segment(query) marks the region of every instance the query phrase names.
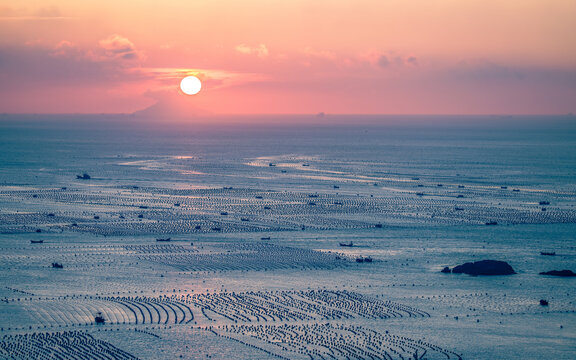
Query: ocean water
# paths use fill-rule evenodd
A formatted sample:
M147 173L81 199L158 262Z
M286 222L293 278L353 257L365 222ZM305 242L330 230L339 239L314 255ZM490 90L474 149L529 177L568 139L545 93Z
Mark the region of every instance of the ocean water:
M138 358L245 358L364 358L375 357L408 358L518 359L541 358L568 359L576 357L576 279L542 276L539 271L576 269L576 119L570 116L495 117L447 116L396 117L392 116L263 116L255 118L208 118L186 122L145 120L127 116L4 116L0 118L0 245L1 251L0 326L7 337L0 356L20 358L8 344L31 344L19 335L74 331L73 336L86 333ZM440 273L441 268L484 259L508 261L517 275L476 277ZM107 324L92 324L96 312L103 312ZM51 262L63 263L64 269L51 269ZM343 339L356 345L351 349L339 342ZM170 238L171 242L159 243L156 238ZM88 172L90 180L76 178ZM369 256L374 262L356 262Z

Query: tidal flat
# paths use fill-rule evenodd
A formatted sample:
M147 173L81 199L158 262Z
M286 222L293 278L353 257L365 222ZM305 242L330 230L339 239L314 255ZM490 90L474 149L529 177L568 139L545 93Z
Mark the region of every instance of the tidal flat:
M576 127L570 118L561 117L494 120L490 117L439 120L430 116L407 120L339 118L339 125L307 124L301 118L292 125L142 124L133 119L32 117L2 117L0 129L0 358L157 359L573 359L576 355L576 278L539 275L546 270L576 270ZM505 261L516 271L514 275L488 276L442 273L443 268L486 259Z

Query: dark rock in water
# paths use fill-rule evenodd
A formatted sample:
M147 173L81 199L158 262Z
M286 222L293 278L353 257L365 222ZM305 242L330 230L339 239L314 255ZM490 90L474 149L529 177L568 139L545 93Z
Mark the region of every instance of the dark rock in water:
M549 304L547 300L541 299L540 301L540 305L543 306L548 306L548 304Z
M443 273L451 273L451 271L449 267L445 267L440 271Z
M457 266L452 269L452 273L465 273L471 275L508 275L515 274L515 272L511 266L507 263L503 261L491 260L484 260L471 263L467 263Z
M541 272L538 274L543 275L557 276L564 277L576 277L576 273L570 270L563 270L559 271L557 270L553 270L551 271L545 272Z

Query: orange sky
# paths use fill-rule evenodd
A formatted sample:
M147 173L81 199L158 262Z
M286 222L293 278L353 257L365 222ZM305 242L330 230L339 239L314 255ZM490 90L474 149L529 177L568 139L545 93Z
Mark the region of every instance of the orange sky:
M51 0L0 0L0 112L38 113L49 112L131 113L157 104L150 112L182 116L191 114L328 113L436 114L550 113L561 114L576 111L576 0L373 0L245 0L241 1L195 0ZM191 74L203 79L203 91L197 95L187 96L178 92L180 78Z

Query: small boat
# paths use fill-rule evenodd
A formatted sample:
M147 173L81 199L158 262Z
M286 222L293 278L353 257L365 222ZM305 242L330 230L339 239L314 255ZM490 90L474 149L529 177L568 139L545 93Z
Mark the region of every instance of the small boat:
M212 230L215 231L221 231L221 228L219 227L213 227Z
M316 194L309 194L308 197L313 198L318 198L318 195Z
M548 256L554 256L557 254L554 252L540 252L541 255Z
M43 240L30 240L31 243L43 243Z
M550 205L550 202L548 201L541 201L540 200L539 205Z
M59 263L55 262L53 262L52 265L53 268L63 268L63 265Z
M276 165L277 164L271 163L269 163L269 167L275 167Z
M201 228L201 226L200 225L196 225L195 228L196 230L200 230Z
M420 192L417 192L416 195L419 196L424 196L424 193Z
M380 223L376 224L375 223L375 227L377 228L381 228L384 226Z
M540 303L541 306L548 306L549 304L549 302L547 300L543 299L541 299L539 303Z
M335 189L339 189L340 187L336 185L333 185L334 190Z
M220 215L224 215L224 216L228 215L228 212L224 211L220 213Z
M357 259L356 257L356 262L358 263L362 263L364 262L364 258L360 257L358 257Z
M157 238L156 241L161 242L166 242L171 241L171 238Z
M306 163L301 165L304 167L309 167L310 165Z
M272 208L268 206L264 206L264 209L269 210Z
M463 211L464 209L465 208L455 207L455 210L458 211Z
M256 199L263 199L263 197L258 195L259 196L255 196Z
M364 262L370 262L370 264L373 260L371 257L365 257L364 260Z
M490 221L492 222L487 222L484 224L490 226L493 225L497 225L499 224L495 221Z
M89 174L85 173L82 175L77 175L77 179L81 179L86 180L91 179L91 176Z
M411 179L411 180L416 181L420 180L420 178L418 177L414 177L412 178Z
M105 323L105 319L102 314L101 312L98 312L95 317L95 319L94 319L96 324L103 324Z
M246 222L250 221L249 218L241 218L241 221Z
M271 237L261 237L261 240L271 240Z
M340 242L339 245L343 247L353 247L353 242L351 241L348 243L344 243Z
M179 207L180 205L180 203L175 203L174 206Z

